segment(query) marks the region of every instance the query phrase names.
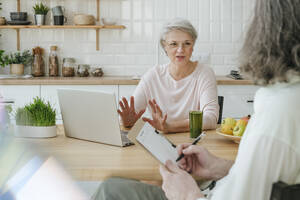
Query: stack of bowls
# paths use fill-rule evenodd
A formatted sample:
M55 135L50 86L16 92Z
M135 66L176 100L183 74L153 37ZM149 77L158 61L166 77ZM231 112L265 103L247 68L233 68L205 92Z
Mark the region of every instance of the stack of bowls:
M10 15L11 21L9 21L6 23L13 25L27 25L31 23L30 21L27 21L27 12L11 12Z

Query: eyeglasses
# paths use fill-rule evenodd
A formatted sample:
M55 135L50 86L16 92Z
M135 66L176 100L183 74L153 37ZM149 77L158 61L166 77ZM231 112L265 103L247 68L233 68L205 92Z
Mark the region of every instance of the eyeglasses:
M193 42L191 41L186 41L182 43L174 41L171 42L165 41L166 45L170 48L172 49L176 49L180 47L185 49L189 48L193 46Z

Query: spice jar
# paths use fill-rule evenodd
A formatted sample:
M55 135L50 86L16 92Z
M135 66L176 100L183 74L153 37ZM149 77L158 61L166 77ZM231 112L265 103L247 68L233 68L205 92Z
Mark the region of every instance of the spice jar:
M57 52L57 46L52 46L50 47L49 62L49 76L58 76L59 70L59 66Z
M103 76L104 72L103 74L102 68L97 68L93 69L94 70L90 73L95 77L99 77Z
M89 72L90 66L88 65L80 64L82 65L78 65L77 71L77 75L81 77L85 77L89 76Z
M73 58L64 58L63 60L62 75L65 77L71 77L75 75L75 59Z
M44 76L45 68L45 66L44 61L42 56L43 52L43 49L39 47L35 47L33 50L34 60L32 66L32 75L36 77L43 76Z

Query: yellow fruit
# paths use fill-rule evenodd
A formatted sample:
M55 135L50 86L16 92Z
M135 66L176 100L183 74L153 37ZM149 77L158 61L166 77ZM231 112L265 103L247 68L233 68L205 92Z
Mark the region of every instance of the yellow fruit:
M236 120L232 118L225 118L222 122L221 126L224 125L234 126L233 127L236 125Z
M241 125L246 126L247 126L247 124L248 122L242 119L241 119L239 120L238 120L235 126Z
M233 133L234 126L225 124L221 127L221 132L227 134L232 135Z

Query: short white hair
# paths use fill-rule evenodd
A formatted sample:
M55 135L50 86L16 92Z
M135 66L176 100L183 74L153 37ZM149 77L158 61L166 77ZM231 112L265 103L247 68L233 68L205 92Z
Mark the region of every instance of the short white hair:
M164 43L166 35L170 32L175 30L179 30L187 33L191 36L194 42L196 41L198 35L197 32L194 27L188 20L180 18L176 18L168 22L163 26L160 36L160 43L163 48L164 48Z

